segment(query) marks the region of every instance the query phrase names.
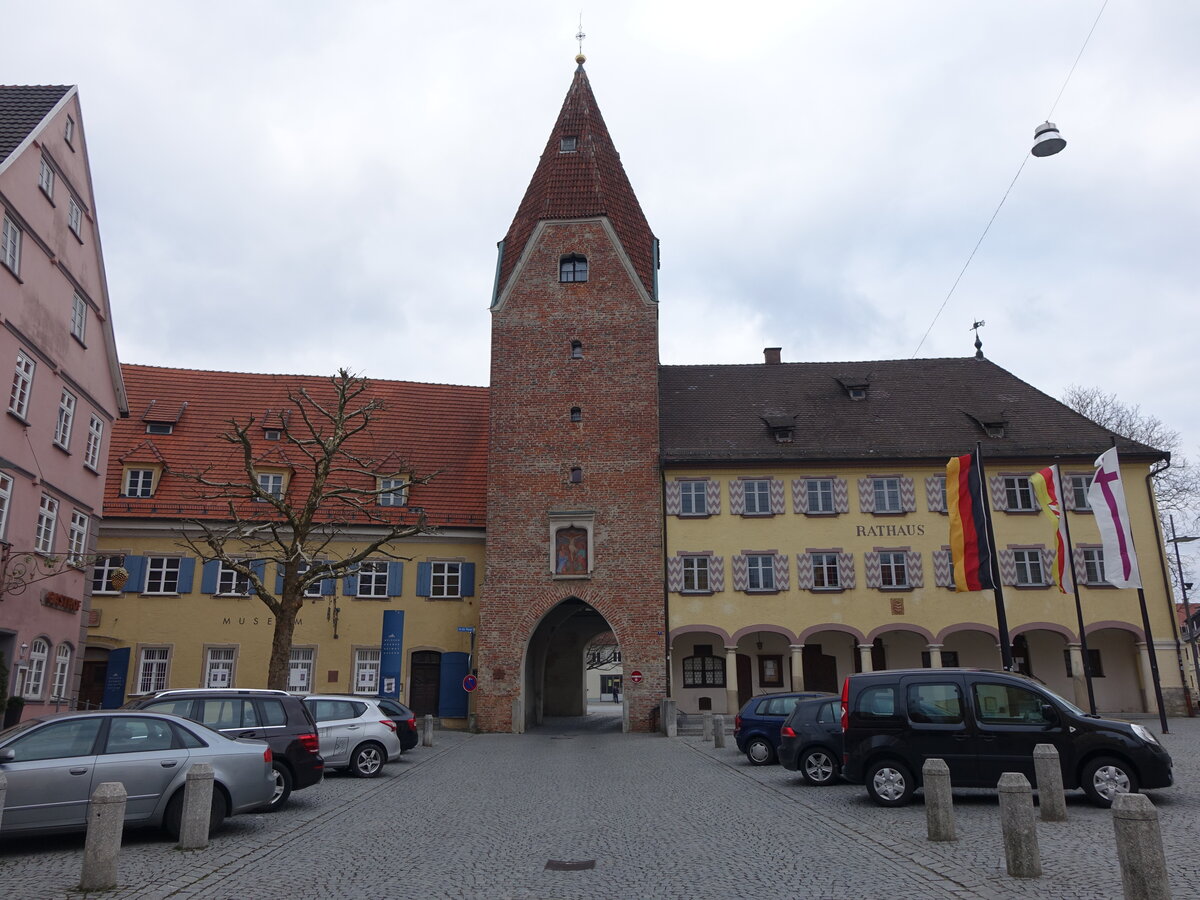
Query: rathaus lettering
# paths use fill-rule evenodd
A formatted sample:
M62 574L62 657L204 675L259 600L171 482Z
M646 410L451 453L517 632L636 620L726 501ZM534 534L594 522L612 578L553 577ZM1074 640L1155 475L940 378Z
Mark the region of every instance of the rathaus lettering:
M862 537L925 536L925 526L920 524L896 525L890 525L856 526L856 536Z

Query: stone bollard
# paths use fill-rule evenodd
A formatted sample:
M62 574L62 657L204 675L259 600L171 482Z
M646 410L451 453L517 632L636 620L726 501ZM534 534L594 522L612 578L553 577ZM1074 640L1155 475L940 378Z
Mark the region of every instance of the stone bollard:
M676 737L678 732L678 722L677 701L672 699L662 699L661 725L665 736L670 737Z
M0 771L0 826L2 826L3 814L5 804L7 787L7 780L5 775Z
M127 796L124 786L118 782L106 782L99 785L91 797L88 813L88 820L81 877L79 889L83 891L108 890L117 887L117 865L125 814Z
M713 739L713 714L710 712L705 712L702 717L702 739L707 742Z
M944 842L956 840L956 833L950 774L948 766L943 759L932 758L926 760L922 768L924 800L927 818L927 839L931 841Z
M1170 892L1158 813L1150 799L1143 794L1120 794L1114 800L1112 808L1117 850L1122 876L1124 900L1169 900Z
M713 717L713 733L714 747L718 749L723 749L726 745L725 736L724 719L724 715L717 715Z
M1038 796L1041 820L1047 822L1063 822L1068 818L1059 753L1053 744L1037 744L1034 749L1035 775L1038 791Z
M1036 827L1033 811L1032 789L1026 776L1020 773L1007 772L1002 774L998 784L1000 812L1008 875L1015 877L1041 877L1042 871Z
M433 732L434 728L433 715L427 714L423 717L422 724L422 747L429 747L433 746Z
M211 763L196 763L187 771L184 795L182 817L179 839L179 847L186 850L206 848L208 843L214 785L214 776Z

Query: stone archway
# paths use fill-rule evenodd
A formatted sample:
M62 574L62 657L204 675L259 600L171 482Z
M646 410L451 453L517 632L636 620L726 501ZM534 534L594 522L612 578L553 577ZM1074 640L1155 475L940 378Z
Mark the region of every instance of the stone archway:
M525 656L523 680L525 728L542 725L547 717L575 717L587 715L586 650L595 638L606 633L615 633L611 625L599 611L579 597L571 596L558 603L543 616L530 637Z

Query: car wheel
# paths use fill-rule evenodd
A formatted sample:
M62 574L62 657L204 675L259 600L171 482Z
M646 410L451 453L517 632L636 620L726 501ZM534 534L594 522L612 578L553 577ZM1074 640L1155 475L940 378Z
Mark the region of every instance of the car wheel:
M915 786L913 776L903 764L889 759L872 764L867 770L865 781L868 793L872 800L879 805L887 807L899 807L911 802Z
M746 746L746 755L751 764L758 766L774 763L776 759L775 751L768 740L762 737L754 737L749 740Z
M1082 770L1080 784L1090 801L1096 805L1107 808L1111 806L1117 795L1128 793L1136 793L1138 789L1137 778L1131 767L1126 762L1110 757L1098 757L1088 762Z
M366 778L375 777L381 774L383 765L386 761L386 752L381 745L374 743L365 743L358 746L352 754L349 770L355 777Z
M799 765L800 774L807 784L817 786L823 786L834 782L838 776L839 766L832 753L823 747L814 747L806 751L801 757Z
M172 839L178 840L181 834L184 797L184 790L180 789L170 800L164 814L163 827ZM214 783L212 793L208 834L211 837L217 833L228 815L228 802L223 791Z
M286 803L293 789L293 779L289 770L284 766L278 763L273 763L273 770L275 782L272 797L264 808L268 812L274 812L282 808Z

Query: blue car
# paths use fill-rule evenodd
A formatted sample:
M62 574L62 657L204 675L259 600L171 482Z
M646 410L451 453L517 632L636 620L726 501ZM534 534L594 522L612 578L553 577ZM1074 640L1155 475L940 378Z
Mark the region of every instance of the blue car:
M835 696L827 692L809 691L776 693L757 696L746 702L735 719L734 736L738 749L745 754L752 765L764 765L776 763L782 725L800 700Z

